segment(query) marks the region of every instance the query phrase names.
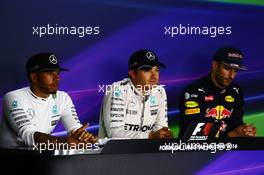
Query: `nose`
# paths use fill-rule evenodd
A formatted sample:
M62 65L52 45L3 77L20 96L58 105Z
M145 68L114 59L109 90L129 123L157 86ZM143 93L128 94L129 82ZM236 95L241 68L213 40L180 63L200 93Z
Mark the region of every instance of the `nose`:
M151 70L151 78L156 78L158 73L156 69L153 67Z
M54 71L53 74L54 79L59 80L60 78L59 72L58 71Z
M232 79L234 79L237 73L237 70L235 69L231 69L229 73L229 77Z
M154 69L152 67L151 72L151 76L155 75L154 74Z

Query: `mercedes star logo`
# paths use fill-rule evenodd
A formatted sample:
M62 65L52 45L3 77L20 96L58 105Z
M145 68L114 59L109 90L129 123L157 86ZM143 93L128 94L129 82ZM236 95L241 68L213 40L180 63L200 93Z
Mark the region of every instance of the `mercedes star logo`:
M146 55L148 59L153 60L155 59L155 56L153 52L147 52Z
M57 59L55 55L50 55L49 59L52 64L57 64Z

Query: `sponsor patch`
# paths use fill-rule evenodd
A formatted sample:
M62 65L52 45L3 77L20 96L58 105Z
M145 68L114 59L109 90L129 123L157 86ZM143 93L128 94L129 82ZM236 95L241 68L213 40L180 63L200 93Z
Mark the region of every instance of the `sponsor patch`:
M234 89L238 95L239 93L239 88L233 87L233 91Z
M116 98L112 97L111 100L118 101L125 101L121 98Z
M186 107L189 108L193 108L198 106L200 104L198 102L192 101L186 101L185 104Z
M139 131L146 132L147 131L151 131L152 130L154 125L143 125L143 126L131 124L125 123L124 128L124 130Z
M57 124L59 120L55 120L51 121L51 126L53 126Z
M205 96L205 101L213 101L214 100L214 96L212 95L210 96Z
M110 115L111 119L113 117L124 117L124 114L119 114L111 113Z
M54 115L50 117L53 118L60 117L59 113L58 115ZM75 116L74 114L73 116Z
M191 94L192 99L193 98L197 98L199 96L196 94Z
M120 111L124 111L124 108L110 108L111 111L118 111L116 112Z
M26 115L22 115L20 116L19 116L15 118L14 119L15 123L17 120L25 119L23 118L27 118L27 116Z
M18 127L21 127L28 123L30 123L30 120L26 119L24 120L20 120L17 122L16 123Z
M186 109L185 111L185 115L197 114L200 113L200 108L194 108L192 109Z
M124 120L111 120L111 122L115 122L119 123L123 121Z
M14 109L10 110L10 112L23 111L25 111L21 108L16 108L18 109Z
M122 103L116 103L112 102L111 105L112 107L113 105L120 106L124 106L124 104Z
M135 115L139 114L138 113L138 111L134 110L128 110L127 108L126 113L126 114Z
M153 110L149 111L151 112L151 115L157 115L158 111L158 109Z
M190 98L190 94L189 93L185 93L185 98L186 100Z
M234 98L233 97L229 95L230 96L226 96L225 99L226 102L234 102Z
M244 57L240 54L236 53L229 52L231 53L228 53L228 57L231 57L238 58L242 59Z

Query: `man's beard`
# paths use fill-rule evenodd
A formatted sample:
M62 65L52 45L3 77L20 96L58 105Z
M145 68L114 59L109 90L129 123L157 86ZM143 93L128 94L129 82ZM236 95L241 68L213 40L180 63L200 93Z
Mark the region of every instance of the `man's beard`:
M49 93L52 94L56 94L58 90L58 85L54 85L54 86L48 88Z
M58 86L56 85L52 85L54 86L47 86L49 87L44 86L40 86L43 92L47 94L56 94L58 90Z
M224 88L230 85L233 80L232 79L224 78L221 73L217 70L215 73L215 77L216 81L220 87ZM228 81L228 83L225 83L225 81Z

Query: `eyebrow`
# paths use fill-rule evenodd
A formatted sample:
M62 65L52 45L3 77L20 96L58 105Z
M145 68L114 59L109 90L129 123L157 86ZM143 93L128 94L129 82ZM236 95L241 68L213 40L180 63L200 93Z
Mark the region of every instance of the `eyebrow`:
M237 72L239 70L232 67L228 66L224 64L223 64L225 69L229 69L228 70L232 69Z

